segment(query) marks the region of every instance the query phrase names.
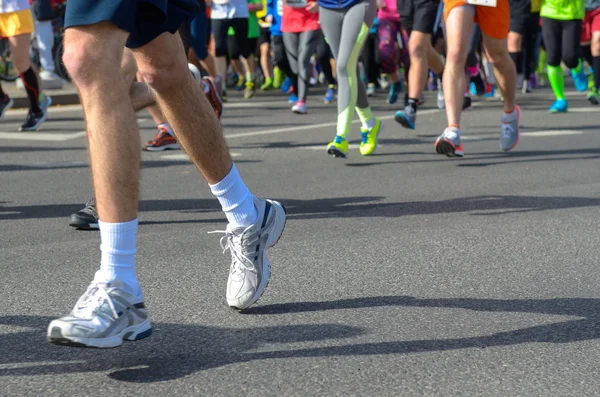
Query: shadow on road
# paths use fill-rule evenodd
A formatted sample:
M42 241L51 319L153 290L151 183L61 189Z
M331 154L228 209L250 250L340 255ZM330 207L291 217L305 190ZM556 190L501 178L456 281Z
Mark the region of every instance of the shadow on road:
M593 207L600 206L600 198L586 197L503 196L478 196L438 201L423 201L387 203L381 202L386 197L367 196L363 197L344 197L300 200L294 199L280 199L286 206L290 220L310 219L380 217L389 218L416 215L428 215L444 213L471 213L468 215L485 216L574 208ZM140 202L140 212L158 212L169 211L192 214L197 213L220 212L220 206L215 199L174 199L172 200L144 200ZM83 204L16 206L10 206L6 203L0 202L0 219L63 218L80 209ZM223 216L215 218L176 220L143 221L143 216L141 224L200 223L208 223L223 222Z
M260 306L247 310L247 315L275 315L390 306L462 309L491 312L511 312L577 316L582 318L481 336L445 339L436 339L367 343L335 342L335 346L323 346L323 341L347 339L367 333L366 329L337 324L319 324L261 327L249 329L239 329L156 323L154 336L146 340L127 344L117 350L92 350L50 346L45 343L45 330L51 318L32 316L0 316L0 324L31 329L0 335L0 376L21 376L108 371L110 378L121 381L144 383L175 379L208 369L234 364L272 359L407 354L474 348L509 346L528 343L567 343L600 338L600 300L579 298L504 300L460 298L454 299L420 299L404 296L381 296L321 302L303 302ZM313 343L317 346L280 350L254 351L267 346L297 342Z

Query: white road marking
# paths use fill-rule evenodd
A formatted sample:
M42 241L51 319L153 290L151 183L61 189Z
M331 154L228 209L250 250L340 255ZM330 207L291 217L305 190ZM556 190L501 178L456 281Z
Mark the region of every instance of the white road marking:
M572 135L580 135L585 132L581 130L548 130L546 131L541 131L521 132L520 134L521 136L536 137L559 136Z
M296 131L318 129L318 128L335 127L337 124L337 122L331 122L325 123L304 125L294 126L296 127L279 128L267 130L250 132L246 133L228 134L224 135L227 139L231 139L249 137L255 136L279 134L283 133ZM431 114L441 112L437 109L427 109L425 110L419 111L419 115ZM387 115L383 116L376 116L381 120L389 120L394 119L395 115ZM360 120L353 120L352 123L355 124L360 123Z
M69 140L75 139L86 136L85 130L80 132L72 133L55 133L33 132L0 132L0 139L34 141L62 142Z
M582 108L570 108L568 109L568 113L600 113L600 108L598 107L584 107Z
M78 364L83 364L87 361L83 360L70 360L68 361L48 361L36 362L14 363L8 363L0 364L0 370L20 369L25 368L43 366L69 365Z
M164 160L181 161L190 161L188 155L184 153L180 153L178 154L169 154L161 155L160 158ZM229 154L233 157L237 157L241 156L241 153L233 152Z

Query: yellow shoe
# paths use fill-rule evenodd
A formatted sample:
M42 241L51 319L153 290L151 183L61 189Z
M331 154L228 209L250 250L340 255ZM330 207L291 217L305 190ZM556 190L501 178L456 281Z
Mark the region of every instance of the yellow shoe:
M343 137L336 135L334 141L330 142L328 145L327 153L337 158L347 158L349 149L348 148L348 141Z
M377 142L378 136L383 129L384 126L380 119L375 119L376 123L374 127L369 130L361 129L362 138L359 149L362 156L367 156L373 153L377 147Z

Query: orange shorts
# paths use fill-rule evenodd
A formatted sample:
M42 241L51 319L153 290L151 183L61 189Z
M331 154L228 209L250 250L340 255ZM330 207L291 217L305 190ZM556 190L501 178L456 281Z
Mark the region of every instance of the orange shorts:
M507 38L510 26L510 12L508 0L497 0L497 7L481 6L475 5L475 22L478 23L483 33L488 36L497 39L505 39ZM466 1L462 0L444 0L444 17L446 20L451 10L457 7L468 5Z

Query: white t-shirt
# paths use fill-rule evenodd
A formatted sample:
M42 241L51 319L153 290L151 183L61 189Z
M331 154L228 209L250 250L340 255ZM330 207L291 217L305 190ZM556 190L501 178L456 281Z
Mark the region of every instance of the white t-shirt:
M248 4L246 0L216 0L216 2L213 0L211 8L211 19L223 19L244 18L248 18L249 14L248 8Z
M20 11L31 8L28 0L0 0L0 13L6 13Z

